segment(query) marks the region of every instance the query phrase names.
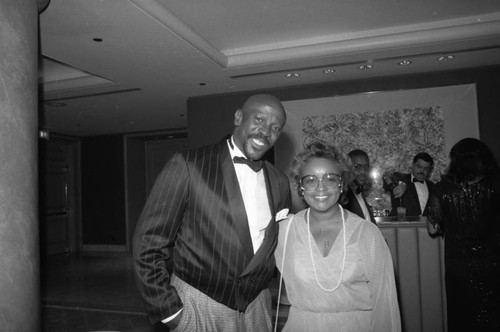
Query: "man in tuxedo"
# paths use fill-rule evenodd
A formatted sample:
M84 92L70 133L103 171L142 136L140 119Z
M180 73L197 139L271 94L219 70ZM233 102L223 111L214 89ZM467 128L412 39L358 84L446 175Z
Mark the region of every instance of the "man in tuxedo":
M352 165L353 179L348 185L345 195L345 204L342 205L348 210L356 214L366 220L376 223L373 214L373 209L366 201L365 196L371 187L370 174L370 163L368 155L365 151L358 149L348 152L348 157L350 158Z
M276 247L278 230L277 214L285 214L290 204L289 179L270 163L260 159L274 144L280 135L286 120L285 110L279 100L271 95L253 95L235 112L234 121L235 128L231 137L218 143L176 154L167 163L157 179L139 220L134 237L134 251L136 274L139 288L146 303L148 313L151 323L177 331L268 331L272 329L271 298L267 286L274 273L275 265L273 253Z
M401 206L406 208L406 216L421 216L425 210L429 196L432 192L434 184L428 179L432 172L434 164L433 158L427 153L421 152L414 156L411 168L411 172L407 174L393 173L390 181L384 180L384 189L390 193L392 205L391 215L397 215L397 207Z

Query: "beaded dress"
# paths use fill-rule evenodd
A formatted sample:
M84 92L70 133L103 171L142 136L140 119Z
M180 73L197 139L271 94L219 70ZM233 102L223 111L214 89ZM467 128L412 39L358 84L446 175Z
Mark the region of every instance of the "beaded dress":
M283 331L322 331L355 332L371 331L382 332L401 331L401 323L391 255L385 241L376 225L362 219L356 215L345 210L345 243L342 229L339 233L328 255L324 258L314 240L310 236L306 220L306 210L302 210L293 217L280 222L280 230L278 246L275 253L276 263L282 274L291 308ZM292 219L287 241L284 268L281 267L286 228ZM346 249L344 262L344 248ZM340 275L342 279L339 284Z
M498 179L491 181L484 179L472 184L463 184L455 182L446 177L435 186L434 194L429 199L427 215L431 223L439 225L445 239L445 272L448 322L448 331L500 331L500 188Z

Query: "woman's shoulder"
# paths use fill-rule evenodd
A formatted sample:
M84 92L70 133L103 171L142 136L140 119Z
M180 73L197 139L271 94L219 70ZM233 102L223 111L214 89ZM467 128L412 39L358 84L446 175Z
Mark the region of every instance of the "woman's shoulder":
M363 236L372 236L378 234L380 234L380 231L377 225L360 217L356 214L349 211L348 212L347 210L348 214L346 218L346 222L353 231L357 231L363 234L367 234Z
M356 214L346 209L344 209L345 217L346 222L348 222L351 224L361 225L363 223L367 221Z
M295 219L304 219L305 217L305 210L300 211L295 213L289 213L285 219L281 221L279 221L280 226L289 224L290 222L294 222Z
M304 210L294 213L289 213L286 218L280 221L279 222L279 228L280 234L284 233L288 227L290 223L296 224L297 222L302 221L302 223L305 219L305 210ZM292 226L291 224L290 227Z

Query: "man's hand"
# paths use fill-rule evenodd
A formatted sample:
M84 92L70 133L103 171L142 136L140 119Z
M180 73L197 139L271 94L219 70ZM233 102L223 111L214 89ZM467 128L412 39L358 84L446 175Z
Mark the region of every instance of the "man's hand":
M402 197L405 193L407 189L407 186L405 182L400 181L398 185L393 189L393 192L394 198L398 199Z

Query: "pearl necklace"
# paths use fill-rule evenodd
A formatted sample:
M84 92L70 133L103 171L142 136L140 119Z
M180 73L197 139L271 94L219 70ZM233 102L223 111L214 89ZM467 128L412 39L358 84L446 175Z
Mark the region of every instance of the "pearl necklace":
M306 219L308 232L308 236L310 253L313 269L314 276L317 284L322 290L328 292L332 292L336 290L340 285L342 281L345 267L346 257L346 230L344 212L340 206L343 228L343 256L342 267L340 277L338 282L336 286L332 289L328 289L322 286L318 279L312 251L311 239L310 224L309 222L310 208L307 210Z

